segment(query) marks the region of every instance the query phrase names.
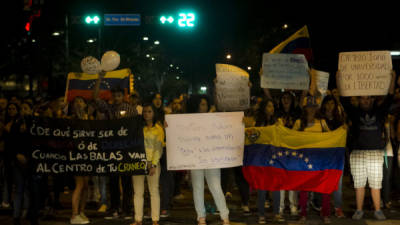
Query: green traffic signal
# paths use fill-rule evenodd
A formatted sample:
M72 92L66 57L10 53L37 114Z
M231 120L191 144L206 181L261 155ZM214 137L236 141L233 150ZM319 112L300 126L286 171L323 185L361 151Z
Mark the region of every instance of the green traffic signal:
M99 24L100 20L100 17L96 15L92 15L94 16L86 16L85 19L85 23L88 24Z
M196 18L195 13L189 12L190 13L184 12L180 12L182 13L178 13L178 17L177 24L178 27L187 28L191 28L195 26ZM169 17L163 16L161 16L160 19L161 24L172 24L175 20L173 16L167 16Z
M164 24L167 22L169 22L171 25L174 21L174 20L172 16L169 16L168 18L164 16L161 16L160 19L161 23Z

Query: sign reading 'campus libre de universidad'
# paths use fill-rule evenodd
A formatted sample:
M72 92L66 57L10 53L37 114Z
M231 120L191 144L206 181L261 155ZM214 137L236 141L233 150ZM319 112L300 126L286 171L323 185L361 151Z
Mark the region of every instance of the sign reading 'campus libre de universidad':
M306 59L303 54L276 54L264 53L263 56L262 63L261 88L278 89L306 90L309 90L310 76L308 72L308 64Z
M38 173L53 174L95 175L125 174L136 175L142 175L147 173L147 162L144 147L142 118L138 117L115 120L72 120L66 119L34 118L31 126L29 130L32 137L32 159L34 167L34 172Z
M359 96L382 95L386 95L388 92L391 80L392 62L391 56L389 51L366 51L362 52L343 52L339 54L339 58L337 82L342 96Z
M201 169L224 168L240 166L243 162L244 136L243 112L230 112L228 113L206 113L184 114L176 114L166 115L166 121L168 125L166 129L167 165L168 170L184 170Z

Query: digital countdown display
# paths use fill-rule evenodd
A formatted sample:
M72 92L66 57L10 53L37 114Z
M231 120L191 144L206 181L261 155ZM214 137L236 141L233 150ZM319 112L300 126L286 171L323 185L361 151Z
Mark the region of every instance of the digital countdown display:
M181 28L191 28L195 27L196 23L196 17L195 13L191 12L181 12L175 15L164 15L160 16L160 20L161 24L168 25L175 25Z

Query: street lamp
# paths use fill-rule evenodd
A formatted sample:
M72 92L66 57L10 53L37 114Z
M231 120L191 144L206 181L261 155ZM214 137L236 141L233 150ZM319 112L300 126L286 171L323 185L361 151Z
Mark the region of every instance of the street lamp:
M179 67L177 65L176 69L179 70Z
M148 54L146 54L146 58L149 58L151 56Z
M94 43L95 41L95 39L89 39L88 38L87 43Z
M60 36L60 32L54 32L53 31L52 36Z
M171 69L173 66L173 64L170 64Z
M283 29L287 29L288 28L288 24L284 24L283 27Z
M248 66L247 69L248 70L250 71L252 69L251 66Z
M178 76L176 76L176 79L179 80L181 78Z
M32 43L35 43L37 41L34 39L32 39Z
M229 54L227 54L226 57L227 59L231 59L231 55Z
M159 45L161 43L157 40L155 41L154 42L155 45Z
M146 36L144 37L143 38L144 41L148 41L150 39Z
M151 60L154 61L156 59L153 57L151 57Z

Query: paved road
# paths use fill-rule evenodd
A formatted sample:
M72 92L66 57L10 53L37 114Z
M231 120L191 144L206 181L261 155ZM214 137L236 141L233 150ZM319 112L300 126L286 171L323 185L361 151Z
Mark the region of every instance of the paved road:
M392 210L384 210L385 214L389 219L385 221L377 221L373 219L373 212L370 210L366 211L365 219L360 221L354 221L350 219L355 207L354 191L352 190L348 177L345 177L344 198L344 211L347 217L346 219L339 219L332 217L332 224L336 225L400 225L400 202L394 197L394 206ZM185 199L181 200L176 200L174 204L174 208L171 212L171 216L167 219L161 220L160 224L169 225L195 224L195 219L196 215L194 209L190 189L184 190ZM251 203L251 207L253 214L250 216L243 216L240 210L240 202L237 190L235 189L233 198L228 200L232 225L253 225L257 224L257 217L255 201L256 199L256 193L252 192ZM69 220L71 212L70 208L71 204L70 198L70 194L63 194L61 197L64 209L55 211L54 216L49 216L40 220L40 225L64 225L69 224ZM129 225L132 221L126 220L110 220L108 221L103 219L103 214L97 212L95 206L89 206L86 214L91 220L91 224L96 225ZM0 225L12 225L11 210L3 210L0 210ZM287 222L281 223L273 223L271 220L272 216L271 209L267 209L267 224L296 224L296 218L286 217ZM317 212L311 211L307 223L311 225L323 224L319 217ZM219 217L215 215L210 215L207 219L210 225L215 225L219 224ZM366 208L370 209L371 205L370 200L366 198ZM208 202L212 201L211 195L207 194L206 198ZM151 220L145 220L143 224L151 224Z

